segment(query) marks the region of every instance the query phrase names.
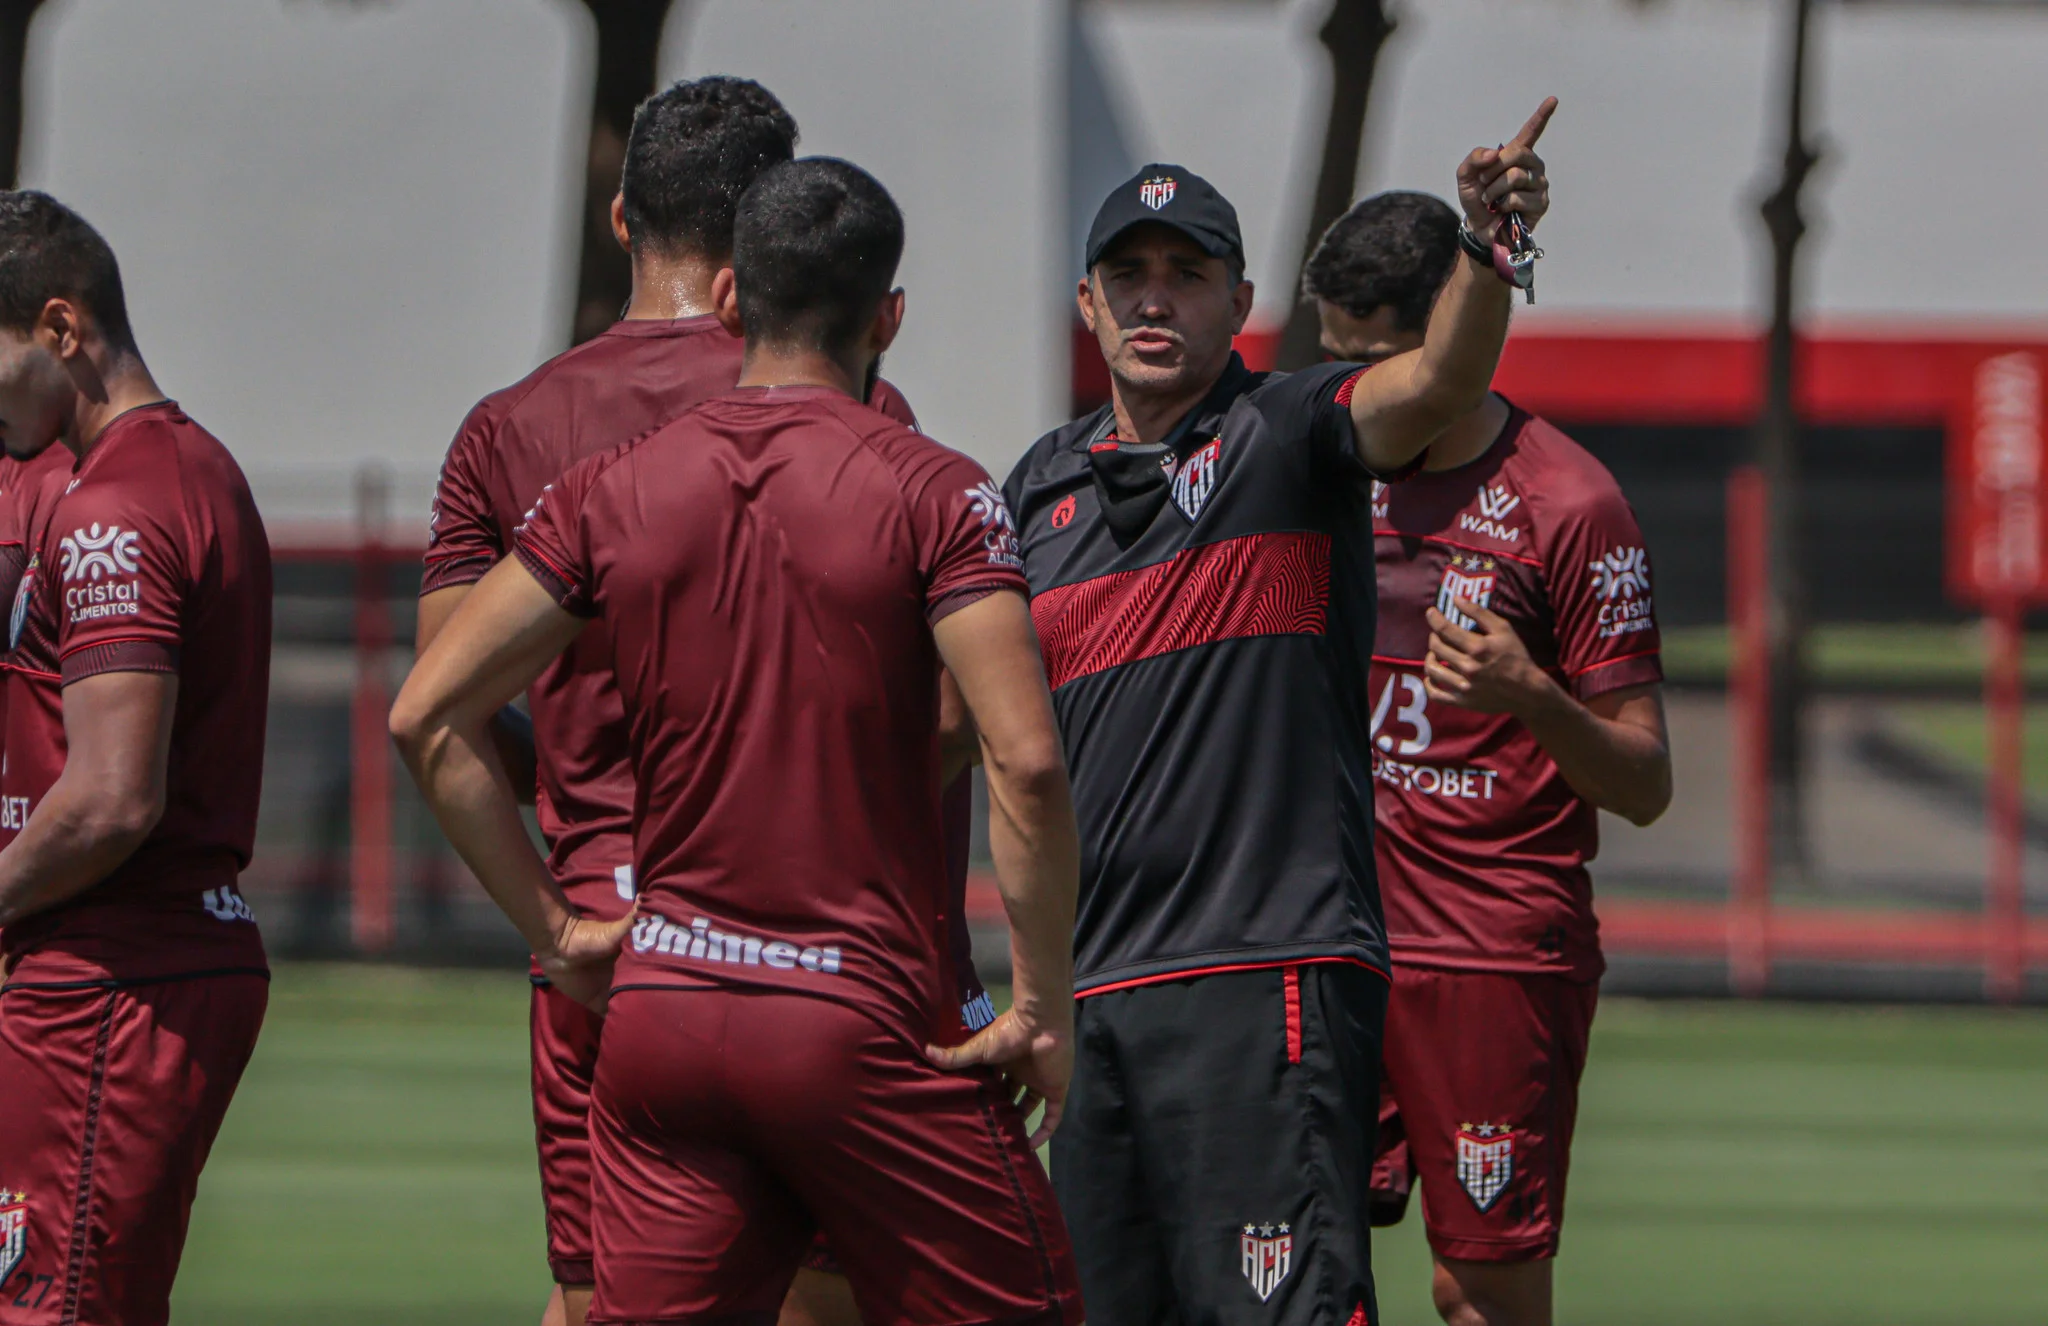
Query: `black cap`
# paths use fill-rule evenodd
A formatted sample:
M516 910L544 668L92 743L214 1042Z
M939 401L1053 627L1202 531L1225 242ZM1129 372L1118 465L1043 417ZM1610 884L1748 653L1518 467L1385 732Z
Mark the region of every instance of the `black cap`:
M1155 163L1147 166L1111 192L1099 209L1088 233L1084 268L1091 270L1115 239L1134 225L1152 222L1168 225L1194 239L1210 256L1245 258L1236 212L1230 203L1207 181L1176 165Z

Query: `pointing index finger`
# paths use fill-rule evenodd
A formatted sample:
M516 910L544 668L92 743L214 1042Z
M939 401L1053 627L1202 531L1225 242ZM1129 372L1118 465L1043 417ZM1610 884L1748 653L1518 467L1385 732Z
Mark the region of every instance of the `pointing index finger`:
M1546 98L1529 118L1511 142L1526 147L1531 147L1537 142L1558 105L1557 99L1553 96Z

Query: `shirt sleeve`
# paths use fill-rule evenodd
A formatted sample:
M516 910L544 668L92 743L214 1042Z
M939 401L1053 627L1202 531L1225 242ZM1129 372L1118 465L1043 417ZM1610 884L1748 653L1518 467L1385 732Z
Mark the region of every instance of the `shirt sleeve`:
M901 391L886 379L878 378L866 404L873 409L915 431L921 431L916 414Z
M1662 681L1660 638L1654 612L1652 577L1646 546L1632 511L1618 489L1608 488L1570 511L1555 531L1546 569L1551 586L1559 662L1572 693L1583 701L1616 689Z
M161 477L144 474L131 479L109 479L86 484L62 498L53 516L53 532L58 535L56 651L63 685L108 672L178 673L184 620L202 591L209 552L188 514L188 495L176 488L164 492Z
M505 555L485 485L483 464L494 432L495 422L482 403L473 409L450 446L437 481L430 518L429 541L424 560L421 594L474 583Z
M544 488L515 534L513 554L565 611L585 618L598 616L586 523L586 506L593 485L621 453L613 452L585 459Z
M919 566L924 575L927 619L933 624L987 594L1005 589L1028 595L1015 526L1007 500L982 467L965 455L934 445L918 461L906 486Z
M1261 393L1261 405L1271 429L1280 437L1298 439L1310 449L1317 470L1350 478L1369 478L1391 482L1406 477L1421 466L1421 455L1397 471L1382 472L1366 466L1358 454L1350 409L1355 389L1372 366L1336 361L1285 375ZM1360 484L1360 491L1369 493L1369 485Z

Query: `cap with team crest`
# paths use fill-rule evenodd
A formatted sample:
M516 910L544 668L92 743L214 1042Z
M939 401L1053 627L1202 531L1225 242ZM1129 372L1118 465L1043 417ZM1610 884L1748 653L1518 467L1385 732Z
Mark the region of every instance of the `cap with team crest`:
M1155 163L1147 166L1108 195L1095 216L1086 242L1085 267L1091 270L1114 241L1129 228L1143 223L1160 223L1181 231L1197 242L1211 256L1222 258L1234 256L1242 263L1244 251L1237 215L1232 205L1209 182L1177 165Z

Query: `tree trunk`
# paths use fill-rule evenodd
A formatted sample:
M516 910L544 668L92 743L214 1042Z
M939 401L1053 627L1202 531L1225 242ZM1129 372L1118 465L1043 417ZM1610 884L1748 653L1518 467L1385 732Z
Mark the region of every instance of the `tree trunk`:
M1810 0L1790 0L1791 37L1786 91L1786 137L1780 182L1759 208L1772 245L1771 320L1767 343L1765 400L1755 439L1756 459L1765 480L1767 507L1767 612L1772 855L1774 863L1803 877L1807 862L1803 790L1803 710L1807 688L1804 645L1808 626L1809 600L1800 513L1802 508L1799 426L1795 397L1796 256L1806 225L1800 209L1800 192L1819 155L1806 138L1804 121Z
M24 114L25 63L29 26L42 0L0 0L0 175L7 187L18 187L21 143Z
M1383 0L1336 0L1319 36L1330 57L1334 79L1319 169L1300 260L1304 269L1324 231L1350 206L1354 196L1366 114L1378 56L1396 25ZM1320 360L1320 326L1314 303L1300 299L1298 275L1287 295L1290 312L1278 350L1277 367L1295 370Z
M618 319L631 294L631 261L614 239L609 212L619 186L628 135L636 106L655 91L661 34L673 0L583 0L597 26L598 48L582 213L582 238L572 339L577 344L603 331Z

